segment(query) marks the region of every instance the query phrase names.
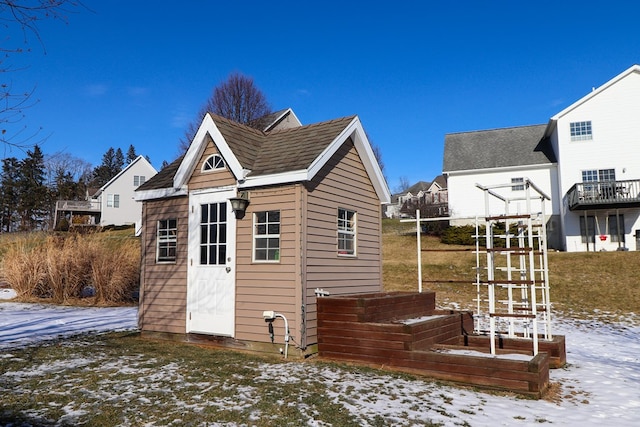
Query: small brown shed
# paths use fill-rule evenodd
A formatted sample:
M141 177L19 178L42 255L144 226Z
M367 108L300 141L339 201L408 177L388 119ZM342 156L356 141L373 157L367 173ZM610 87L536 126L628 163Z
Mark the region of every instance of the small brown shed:
M293 344L301 355L316 351L317 337L316 297L320 291L335 295L381 292L382 286L381 205L389 202L390 193L359 118L354 116L303 126L289 108L268 117L260 131L212 114L206 114L186 154L138 188L135 198L143 203L142 261L139 324L143 334L193 340L206 340L258 350L270 350L271 338L263 316L267 311L279 314L274 323L276 342L282 343L286 318ZM232 202L249 202L245 212L232 209Z

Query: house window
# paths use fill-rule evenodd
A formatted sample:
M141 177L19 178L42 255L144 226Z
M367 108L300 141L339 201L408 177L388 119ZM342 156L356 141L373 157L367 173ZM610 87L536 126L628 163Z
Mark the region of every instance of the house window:
M202 171L210 171L217 170L225 168L225 163L221 156L217 154L215 154L208 157L204 162L202 166Z
M511 186L512 191L524 191L525 187L524 186L524 178L520 177L516 178L511 178L511 180L512 188Z
M141 185L145 182L145 176L142 176L134 175L134 186L137 187Z
M580 216L580 229L581 239L582 243L595 243L595 217L591 216L586 217L586 223L584 216Z
M611 239L611 242L620 242L625 243L624 220L624 216L620 214L621 215L609 215L608 218L609 231Z
M258 212L254 214L254 261L280 261L280 210L273 210L271 211Z
M582 121L580 122L574 122L570 123L570 129L571 141L575 141L592 140L592 130L591 121Z
M157 221L157 243L156 260L158 263L167 262L176 262L177 234L177 219L167 219Z
M338 255L355 255L356 253L355 249L356 241L356 213L347 209L339 208L338 211L337 223L338 229Z
M593 184L587 184L589 183L604 182L608 182L615 181L615 169L602 169L598 170L582 170L582 180L584 184L583 187L585 192L595 192L599 191L603 193L611 192L612 185L610 184L601 185Z
M603 169L598 171L598 180L602 182L609 181L615 181L615 169Z
M119 194L108 194L107 197L107 207L118 208L119 208Z

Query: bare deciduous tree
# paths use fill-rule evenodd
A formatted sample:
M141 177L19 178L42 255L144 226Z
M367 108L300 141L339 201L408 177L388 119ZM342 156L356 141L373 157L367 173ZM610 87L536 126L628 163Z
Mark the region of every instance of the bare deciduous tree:
M28 132L25 127L16 125L25 117L24 110L37 102L32 96L35 89L22 90L14 85L11 77L13 72L18 72L19 68L7 64L7 60L13 55L30 51L28 39L30 35L36 38L40 44L44 47L37 24L44 19L55 19L66 21L66 13L83 4L78 0L0 0L0 28L10 34L21 34L20 38L12 38L11 35L3 36L0 48L0 72L2 76L0 83L0 142L7 145L25 148L31 145L27 143L40 131Z
M396 188L396 193L403 193L407 191L411 186L410 182L406 176L400 176L398 185Z
M257 119L271 113L271 108L267 100L262 91L257 88L252 78L238 73L231 73L226 81L215 87L211 96L200 110L195 121L189 124L184 136L180 143L180 151L185 153L198 128L202 119L207 112L210 112L240 123L249 125Z

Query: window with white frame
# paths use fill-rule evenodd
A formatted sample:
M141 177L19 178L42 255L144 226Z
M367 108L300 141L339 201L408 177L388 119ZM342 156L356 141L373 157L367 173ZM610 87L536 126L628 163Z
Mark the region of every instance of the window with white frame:
M280 259L280 210L272 210L270 211L255 212L254 217L254 261L265 262L278 262Z
M524 183L524 178L520 177L516 177L518 178L511 178L511 180L512 188L511 186L512 191L524 191L525 188Z
M602 170L598 170L598 180L601 182L611 181L615 181L615 169L600 169Z
M338 207L337 228L338 226L338 255L356 255L356 212Z
M157 236L156 243L157 247L156 254L156 262L160 263L167 262L176 262L177 236L177 219L166 219L157 221Z
M611 239L611 242L620 242L625 243L624 218L623 214L614 215L609 215L607 220L608 220L609 231Z
M587 216L585 220L585 216L580 216L580 225L581 243L595 243L595 218L592 216Z
M571 141L575 141L592 140L592 128L591 121L583 121L579 122L570 122L570 131Z
M145 176L134 175L134 186L137 187L141 185L145 182Z
M118 208L119 208L119 194L107 194L107 207Z
M203 163L202 167L202 171L210 171L224 169L225 167L225 163L222 157L217 154L215 154L208 157Z

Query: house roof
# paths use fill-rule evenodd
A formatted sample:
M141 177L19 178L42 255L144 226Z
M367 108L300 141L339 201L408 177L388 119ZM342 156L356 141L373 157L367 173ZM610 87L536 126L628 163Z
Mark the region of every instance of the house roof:
M184 156L183 155L178 158L162 169L151 179L146 181L136 189L139 191L152 190L154 189L171 187L173 183L173 178Z
M348 137L352 139L381 201L385 203L389 202L389 190L358 117L352 116L310 125L265 132L210 113L205 117L186 154L174 162L138 189L137 198L143 199L185 194L187 182L206 147L208 135L212 138L230 170L238 182L239 188L248 188L260 185L269 185L310 180L329 159Z
M292 117L295 121L293 122L299 126L302 125L295 114L291 108L288 108L274 112L259 118L249 123L250 127L257 129L267 132L271 130L275 127L287 117Z
M147 164L150 169L154 171L154 177L156 173L157 175L157 171L145 157L140 155L130 163L119 172L119 173L106 183L95 193L94 197L97 197L116 181L122 175L129 169L133 167L136 164L141 162Z
M433 183L436 183L442 189L446 189L447 187L447 179L446 175L441 175L443 174L439 175L434 179Z
M567 114L576 108L590 100L592 98L597 96L601 93L621 80L634 73L640 73L640 65L634 65L629 68L608 81L604 84L578 100L552 117L551 120L555 121Z
M549 140L545 135L546 124L488 130L446 134L445 139L443 171L446 172L485 169L507 167L535 165L555 163L556 159Z

